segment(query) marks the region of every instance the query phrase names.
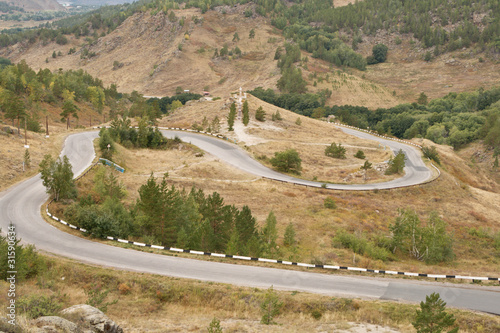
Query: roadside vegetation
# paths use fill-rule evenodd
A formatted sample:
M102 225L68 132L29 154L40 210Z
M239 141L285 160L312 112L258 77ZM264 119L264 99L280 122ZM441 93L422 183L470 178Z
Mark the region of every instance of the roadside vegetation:
M249 93L267 102L303 115L315 118L327 117L332 114L338 120L349 125L365 129L371 128L379 133L404 139L425 138L439 144L448 144L458 149L478 139L484 139L487 144L494 148L500 146L500 88L496 87L488 90L482 89L472 92L456 94L452 93L442 98L433 99L424 105L415 103L409 104L403 104L387 109L379 108L373 111L365 107L353 106L325 106L320 95L306 94L277 94L270 89L266 90L258 88Z
M17 281L16 290L18 297L16 327L0 322L0 329L9 332L23 332L35 328L33 320L41 316L60 315L60 310L73 305L86 303L101 308L110 318L127 331L159 332L165 329L165 320L169 323L169 328L185 331L220 327L224 330L241 329L248 331L272 332L277 330L292 330L298 332L309 332L312 328L337 330L366 325L372 329L390 328L413 333L414 327L427 327L433 323L445 328L453 319L460 332L493 332L500 329L500 322L497 317L442 307L444 302L434 295L421 306L380 301L372 301L315 295L294 291L281 291L273 288L263 289L240 287L209 282L195 281L101 268L75 263L67 259L55 258L39 254L33 249L27 249L19 245L15 252L20 254L15 263L21 267L31 267L29 273ZM1 298L0 316L6 316L7 298ZM6 247L6 239L0 238L0 247ZM3 279L0 285L7 288L7 282ZM446 322L440 319L442 313L446 314ZM198 313L187 318L184 313Z

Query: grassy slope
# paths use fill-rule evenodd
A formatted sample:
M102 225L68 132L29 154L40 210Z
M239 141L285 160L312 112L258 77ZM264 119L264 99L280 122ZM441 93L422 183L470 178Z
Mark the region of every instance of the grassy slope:
M28 48L18 45L1 50L1 54L16 62L24 58L33 69L41 68L58 69L82 69L102 79L106 85L116 83L120 91L125 92L138 91L149 96L161 96L174 94L177 85L200 93L207 85L213 95L221 95L240 86L247 90L260 86L274 89L280 76L274 57L275 49L285 43L281 33L269 24L269 20L261 17L245 18L243 14L248 5L221 9L203 14L197 9L191 9L175 11L178 18L185 17L185 23L182 27L176 22L170 22L162 13L152 16L148 13L139 13L129 18L117 29L107 36L100 38L89 50L96 53L95 57L88 59L80 59L80 51L68 56L69 48L76 47L78 51L86 42L82 39L70 38L70 43L62 46L52 43L46 45L36 44ZM327 88L334 91L327 104L355 104L370 107L386 107L395 105L405 101L392 95L392 87L387 89L376 83L376 78L368 80L363 77L366 73L353 70L351 75L337 73L339 69L323 61L314 59L304 52L302 57L308 57L308 63L302 67L303 73L309 84L309 91L314 92ZM237 46L242 50L243 56L238 59L213 59L214 50L222 48L226 42L230 50ZM202 24L195 24L192 19L194 15L205 20ZM330 79L322 81L317 78L309 78L315 73L324 79L328 73ZM114 61L123 62L123 67L113 70ZM254 39L249 39L250 29L255 29L256 35ZM240 41L232 42L235 31L239 35ZM53 51L61 52L62 56L51 58ZM182 44L182 51L177 50ZM312 85L317 80L317 87ZM186 40L186 33L190 36Z
M101 38L89 49L97 55L89 59L80 59L80 50L71 55L66 54L71 47L81 48L86 42L82 39L70 39L70 43L63 46L52 43L46 45L36 44L28 48L18 45L1 50L1 54L16 62L24 58L32 68L69 69L83 69L100 78L107 84L116 83L120 91L129 92L135 90L149 96L173 95L177 86L199 92L208 86L213 94L219 95L242 86L246 91L257 87L274 88L280 74L273 59L276 48L284 43L282 35L270 25L268 19L260 17L245 18L243 14L248 5L221 8L203 14L195 8L175 11L178 18L185 17L184 27L177 22L171 22L162 14L139 13L129 18L117 29L107 36ZM308 57L308 62L302 64L303 75L309 83L308 90L314 92L328 88L334 92L326 104L333 105L362 105L371 108L395 106L400 103L415 101L420 93L424 92L431 98L441 97L450 92L470 91L481 86L486 88L497 84L500 77L500 64L471 48L441 55L429 62L422 61L425 50L409 35L389 34L382 31L375 36L364 36L358 51L365 56L370 55L373 45L384 42L389 48L387 63L371 66L364 72L346 68L347 73L338 72L339 68L303 53L303 57ZM211 59L215 49L221 49L226 42L231 50L237 45L244 53L243 58L230 60ZM63 55L55 59L51 57L53 51L61 51ZM204 19L203 24L194 24L193 16ZM256 37L249 40L248 34L251 29L255 29ZM123 63L123 67L113 70L114 61ZM234 32L239 34L240 41L232 42ZM401 44L395 44L396 36L402 40ZM344 1L338 5L345 5L348 1ZM478 62L482 55L484 62ZM177 50L182 44L182 51Z
M190 332L206 332L207 327L214 317L219 319L225 332L280 332L287 331L300 332L323 331L348 332L371 332L375 331L394 332L414 332L411 322L415 313L416 305L400 304L385 301L355 300L343 299L290 291L277 291L279 298L284 304L281 315L274 318L278 325L267 326L260 323L261 313L259 307L264 298L265 290L227 285L200 281L195 281L107 269L85 265L61 258L48 258L48 269L32 280L17 283L16 292L18 301L29 295L54 296L56 301L64 308L72 305L85 303L88 299L85 291L94 286L110 291L104 302L118 300L116 304L109 306L106 314L127 332L163 332L167 331ZM500 318L489 315L449 309L455 316L462 332L493 332L500 328ZM36 330L34 323L18 311L17 322L27 331ZM6 300L3 296L0 300L1 307L0 317L5 316ZM6 281L0 281L2 291L8 287ZM313 311L320 315L319 319L312 318Z
M5 189L14 184L38 173L38 165L46 154L50 154L55 157L59 155L65 138L69 132L66 129L66 123L62 123L60 120L61 109L57 107L47 104L41 104L39 114L42 132L39 133L28 131L28 142L31 161L31 168L26 168L24 173L22 168L22 164L24 160L25 148L24 128L21 128L21 136L17 136L17 120L14 124L9 120L0 120L0 128L7 127L14 129L15 133L8 135L2 130L0 133L0 191ZM79 120L71 118L70 124L71 128L79 127L90 126L90 116L94 126L103 121L103 116L94 111L89 105L78 103L79 111ZM49 127L49 138L45 138L45 119L48 115Z
M475 246L476 242L483 244L487 240L475 238L468 233L470 228L489 228L491 233L500 231L499 221L500 209L496 203L500 198L500 189L497 173L491 171L491 152L482 154L483 147L475 145L457 154L445 146L437 146L443 161L442 176L432 184L404 189L373 192L330 191L309 189L262 180L255 182L230 184L218 182L211 182L204 179L211 172L204 169L202 162L182 169L182 176L193 178L183 183L196 184L207 191L219 191L228 202L240 205L247 204L262 224L271 208L276 213L281 234L289 222L293 223L299 235L303 260L352 264L352 253L331 247L331 238L340 227L351 231L370 234L379 232L387 234L387 227L394 219L398 208L411 208L416 210L422 219L426 219L430 211L435 210L445 219L455 236L457 260L449 266L427 266L417 261L407 260L396 263L375 263L368 258L356 263L366 267L386 267L417 271L455 271L467 274L472 272L496 276L500 270L498 253ZM264 124L256 122L253 117L249 129L243 130L251 135L248 140L255 141L255 136L268 142L251 145L239 142L257 157L264 153L270 158L275 151L294 146L299 151L303 160L303 177L309 179L316 175L320 181L330 175L338 181L338 175L352 173L364 162L351 157L356 150L349 146L375 148L375 150L363 149L372 161L386 158L384 151L375 144L348 136L324 123L302 117L302 126L297 126L293 123L298 116L285 110L279 110L285 120L274 123L268 121ZM166 125L188 124L198 121L205 115L211 120L212 114L208 106L192 105L179 110L161 122ZM339 161L324 156L323 150L307 144L312 142L327 144L332 141L340 142L348 148L348 159ZM258 106L262 105L269 115L277 108L250 97L251 116ZM334 211L323 208L323 200L328 196L332 196L340 207ZM213 105L213 112L223 119L226 109ZM484 155L481 161L469 162L472 154ZM180 185L184 181L173 178L174 182ZM199 170L206 170L202 177L198 176ZM233 138L237 139L236 134L228 134ZM418 140L420 144L430 142ZM359 174L358 181L363 182Z
M208 154L202 157L196 157L196 151L188 147L179 151L131 150L122 149L116 161L127 168L127 173L118 176L126 185L129 194L128 203L136 202L138 188L144 184L152 171L158 178L168 171L170 184L189 189L193 185L209 193L217 190L225 199L226 203L238 206L248 205L262 226L270 210L276 214L280 236L290 222L295 226L299 243L299 253L294 255L289 249L282 247L282 257L308 262L318 262L351 265L373 268L434 273L453 273L466 275L497 276L500 269L498 254L492 247L491 240L484 235L470 234L471 228L481 229L490 234L500 231L497 218L500 214L500 208L496 203L500 200L499 187L490 169L492 156L486 154L482 161L470 165L470 155L482 151L482 147L477 144L457 154L445 146L438 146L443 161L442 176L431 184L410 188L370 192L330 191L319 189L311 189L264 180L260 180L216 160ZM365 235L383 234L387 236L389 224L393 222L399 208L410 208L417 211L422 220L426 220L430 212L434 210L448 223L448 230L454 234L456 260L448 264L428 266L416 260L402 259L396 262L380 262L358 255L354 263L351 251L332 247L332 238L341 229ZM250 127L259 125L260 129L243 130L251 133L245 139L253 141L257 138L272 141L279 135L279 141L250 145L240 140L239 144L258 156L262 154L271 155L272 150L293 146L299 150L304 160L304 177L310 179L316 174L321 181L323 175L353 172L352 158L333 162L320 151L312 150L310 145L296 143L304 141L336 140L347 146L368 145L372 143L350 137L322 122L304 118L302 127L289 124L298 116L285 110L280 110L284 124L256 123L252 120ZM227 111L223 102L193 103L161 121L161 125L174 126L190 124L206 115L209 120L217 113L223 120ZM323 200L331 196L339 206L335 211L323 208ZM267 104L250 97L251 115L259 104L267 108ZM93 185L89 178L84 186L88 191ZM274 128L282 128L278 133ZM307 135L314 135L312 140Z

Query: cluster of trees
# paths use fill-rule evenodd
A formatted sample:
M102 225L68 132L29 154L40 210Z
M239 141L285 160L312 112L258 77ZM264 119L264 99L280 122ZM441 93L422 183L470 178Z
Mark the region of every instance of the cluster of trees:
M173 246L185 249L194 249L233 254L257 256L264 254L272 256L278 253L276 219L274 212L270 212L264 226L261 230L247 205L240 209L224 203L224 199L217 192L207 195L200 189L192 188L189 192L168 185L166 176L160 181L152 175L139 190L139 200L128 210L120 200L126 196L123 186L111 172L102 165L96 172L92 191L77 198L76 202L66 208L65 215L68 221L86 229L94 237L116 236L124 238L133 237L149 243ZM289 245L294 245L294 229L289 227L286 232Z
M18 120L18 124L26 118L28 122L28 129L35 131L40 129L37 110L40 109L40 103L47 103L57 106L62 106L62 112L61 116L65 121L69 116L77 117L77 109L75 102L90 102L98 112L102 112L104 106L119 98L115 85L105 88L101 80L93 77L82 70L57 71L53 72L47 69L41 69L37 72L30 68L24 60L17 64L12 64L6 59L0 59L0 107L7 119Z
M423 225L415 211L407 209L399 210L399 214L394 223L389 228L392 234L391 248L393 252L401 252L419 260L423 260L429 263L447 262L453 259L454 255L452 246L453 240L446 230L446 223L435 211L431 213L425 225Z
M171 111L183 105L188 101L193 100L198 100L203 96L195 93L185 92L187 93L181 92L180 93L172 96L167 96L160 98L149 98L147 101L148 104L154 107L158 107L161 114L167 114Z
M366 235L350 233L344 230L339 230L333 240L333 245L338 247L349 248L354 252L381 261L394 260L396 255L413 258L431 264L450 261L454 259L453 244L453 238L446 230L446 222L435 212L431 212L426 223L422 223L416 212L410 209L401 209L398 216L393 223L389 226L390 236L382 235L376 236L371 239L367 239Z
M285 46L285 54L280 46L276 51L275 56L275 60L278 60L278 66L280 69L282 75L277 84L278 89L281 91L294 94L301 94L307 92L307 82L303 79L301 70L293 64L300 60L301 55L299 45L287 43Z
M500 9L498 1L489 0L473 3L466 1L450 2L446 0L401 1L381 0L375 0L361 1L349 6L334 8L329 0L302 0L289 7L276 6L267 10L274 10L272 23L279 29L287 29L291 26L307 27L313 22L320 27L312 29L321 34L346 34L353 42L353 46L362 41L361 34L374 35L379 29L403 34L412 33L414 37L421 41L425 47L437 46L440 51L453 50L464 47L468 47L473 43L478 43L483 49L488 48L493 52L500 52L500 46L497 40L498 31L500 27ZM297 32L286 36L304 44L306 40L301 33ZM483 29L473 22L473 16L486 14L481 22Z
M46 188L47 193L53 195L55 201L59 201L61 199L70 199L76 197L77 191L75 183L73 179L73 174L71 165L67 156L65 154L62 159L60 157L56 160L51 155L46 154L39 166L39 169L43 183Z
M340 121L349 125L365 129L369 128L381 134L391 135L400 138L410 139L416 137L423 137L439 144L448 144L457 149L478 139L484 139L486 144L497 148L500 144L500 87L492 88L488 90L481 88L474 92L452 93L424 104L413 103L409 104L401 104L391 108L379 108L373 111L365 107L348 105L340 106L325 106L320 94L277 94L272 90L259 87L248 93L267 102L305 116L313 117L317 114L323 117L334 115ZM427 99L418 98L422 101Z
M340 67L344 66L365 70L367 63L365 59L342 41L336 33L329 32L325 29L320 29L312 27L308 24L301 24L297 23L286 27L283 31L284 36L288 39L293 39L300 47L302 49L312 54L313 58L319 58L334 64Z
M46 262L42 257L38 255L33 245L28 245L24 246L19 244L20 240L15 237L15 226L11 225L0 234L0 279L4 281L12 276L8 272L13 271L12 266L14 263L16 274L16 281L22 281L36 276L46 269Z
M316 94L312 94L308 93L304 94L296 93L288 93L278 94L271 89L266 90L261 87L258 87L248 93L266 102L302 115L309 116L312 114L315 109L321 106L320 96Z
M118 142L127 148L134 148L169 149L176 147L182 142L177 136L173 139L168 139L159 131L158 127L154 127L147 117L141 118L137 127L139 128L131 127L131 121L125 117L120 119L118 118L113 120L110 128L102 128L99 133L99 144L101 152L104 158L112 159L112 155L115 150L114 142Z

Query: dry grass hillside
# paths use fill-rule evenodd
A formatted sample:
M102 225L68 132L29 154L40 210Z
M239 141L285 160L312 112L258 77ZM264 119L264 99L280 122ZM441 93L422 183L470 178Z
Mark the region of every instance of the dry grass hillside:
M78 39L70 38L70 43L63 46L53 43L42 45L38 43L30 47L20 44L0 50L0 54L15 62L25 59L32 68L67 69L82 69L102 79L106 85L117 83L119 91L128 92L135 90L148 96L159 96L172 95L178 86L198 93L208 87L212 94L223 96L226 91L241 86L247 91L259 86L275 89L280 74L273 56L276 48L285 43L281 32L270 25L269 19L259 16L245 17L244 12L250 4L233 7L227 6L218 7L203 14L196 8L175 10L177 18L173 23L161 12L154 15L150 12L138 13L129 18L113 32L90 44L82 38ZM422 60L428 50L422 48L419 42L411 36L379 31L376 36L364 36L358 51L365 56L370 55L373 45L384 42L389 48L388 59L385 63L369 66L366 71L339 68L303 52L302 56L308 58L308 62L300 64L310 92L317 92L323 89L330 89L333 93L327 102L328 105L362 105L370 108L389 107L406 102L414 102L422 91L430 98L442 97L450 92L468 91L482 87L488 88L497 84L500 78L500 65L498 60L489 58L475 49L460 50L435 57L429 63ZM220 50L226 43L230 51L238 46L244 54L239 58L212 58L216 48ZM84 47L96 56L83 59L81 55ZM347 5L351 0L336 1L335 6ZM249 39L250 29L255 29L255 38ZM68 52L73 46L78 51L70 56ZM56 58L51 58L54 51L63 53ZM239 36L239 41L232 39L236 32Z
M104 121L105 115L100 115L88 105L81 103L77 103L79 107L79 119L71 119L69 132L66 128L66 122L61 122L60 117L61 109L49 104L43 104L40 106L41 112L38 113L41 125L41 133L27 131L27 140L31 162L31 167L25 167L23 171L23 165L26 148L24 147L25 143L24 129L22 127L19 136L17 130L17 121L13 123L6 120L0 120L0 191L4 190L16 183L38 173L38 166L45 154L50 154L55 157L59 155L62 148L65 137L73 131L77 131L89 126L91 119L94 126ZM49 138L46 138L45 130L46 128L46 116L48 117L49 127Z
M398 304L393 302L343 298L309 294L296 291L276 291L276 295L283 304L281 313L273 318L277 325L265 325L260 322L262 315L260 305L264 300L266 290L200 281L196 281L115 270L84 265L60 258L48 258L48 269L35 278L25 282L18 282L16 286L19 301L30 297L50 299L52 306L66 307L87 302L90 298L87 292L92 288L101 291L109 290L107 297L103 299L101 304L117 300L107 308L106 315L120 326L126 332L136 333L147 332L207 332L210 322L217 317L224 332L322 332L355 333L382 332L388 333L405 332L416 332L411 324L417 305L411 304ZM461 332L493 332L500 327L500 319L494 316L455 309L447 309L447 313L452 313L457 319ZM19 311L16 318L18 324L23 328L22 332L39 332L36 322ZM7 298L3 296L0 300L0 316L6 317ZM1 288L8 288L7 282L0 281Z
M375 142L346 135L339 129L334 127L330 124L311 119L277 107L262 101L248 94L248 101L250 113L250 122L248 126L244 126L241 119L237 119L235 123L235 131L229 132L226 119L232 99L200 102L192 102L187 106L177 110L167 117L162 119L160 125L166 126L190 128L194 123L201 125L205 116L207 122L211 123L216 116L221 120L221 133L238 143L263 163L270 166L269 159L273 157L275 152L283 151L292 148L298 151L302 160L302 171L301 178L328 182L351 183L361 183L365 181L360 168L365 160L355 158L354 154L359 150L363 151L369 161L385 170L386 162L393 155L389 150ZM324 158L324 149L333 142L342 144L346 149L346 159ZM385 176L382 171L369 170L367 182L391 180L394 176ZM255 112L261 106L266 113L266 121L262 122L255 120ZM282 120L272 121L272 113L280 112ZM300 119L300 125L296 122Z
M100 38L88 51L97 53L94 57L87 59L80 59L80 51L68 56L68 50L72 47L78 47L85 41L72 39L68 45L62 46L56 44L36 45L26 50L17 44L8 55L14 62L25 58L32 68L69 69L81 68L102 79L107 84L116 83L119 91L128 92L136 90L146 95L161 96L174 94L177 85L199 93L207 86L214 95L225 91L230 87L241 85L248 89L252 89L258 86L274 87L279 76L279 72L273 59L276 47L283 42L279 33L273 34L271 28L262 17L244 18L245 5L238 7L222 7L217 11L211 11L203 15L196 9L181 10L175 11L178 21L172 22L162 13L152 16L150 12L137 14L129 18L117 29L107 36ZM237 46L244 52L240 59L212 59L215 49L221 49L226 42L231 50ZM63 55L55 59L51 57L53 51L61 51ZM250 29L255 29L256 35L254 39L249 39ZM237 42L231 42L236 31L241 39ZM182 17L186 18L182 27L179 21ZM202 21L195 24L194 16ZM113 66L116 60L121 67Z
M261 227L271 209L277 217L281 245L283 232L290 222L297 232L298 251L282 246L280 258L316 263L325 263L381 269L481 276L497 276L500 269L499 253L493 244L494 237L500 233L499 216L500 187L497 181L498 177L491 168L491 153L476 145L458 153L445 146L437 146L442 159L441 176L434 182L424 185L400 189L364 192L340 191L307 188L265 180L242 172L207 154L200 156L199 151L189 146L182 146L179 150L169 151L120 149L114 160L127 169L126 173L117 175L125 185L129 196L126 201L131 204L138 198L137 189L146 182L152 171L158 178L167 173L169 184L188 189L195 186L209 193L217 190L228 204L239 206L248 205ZM333 161L323 153L323 146L334 140L346 146L349 155L361 146L372 160L384 159L384 151L372 142L351 137L323 122L302 117L301 126L295 124L298 115L280 109L283 121L257 123L253 118L247 128L237 125L233 133L228 133L226 123L222 121L221 131L255 156L263 155L271 156L274 151L295 147L303 159L303 177L311 180L315 175L320 181L330 176L332 181L339 181L335 176L353 173L362 163L349 156L346 160ZM382 261L358 254L354 259L352 251L334 246L332 240L342 229L354 233L360 237L389 236L388 228L402 207L416 211L422 221L426 221L433 210L447 223L447 230L453 235L455 259L445 264L429 265L415 259L401 257L396 261ZM205 115L209 121L216 115L221 119L226 119L229 101L193 102L161 120L160 125L188 127L195 122L201 124ZM269 114L277 109L250 97L251 116L257 106L263 106ZM333 199L337 207L333 209L326 208L323 203L327 197ZM93 186L91 175L80 184L87 190ZM363 182L362 174L353 176L350 182ZM62 207L55 205L52 213L62 215ZM371 172L368 176L368 181L377 180ZM426 141L419 144L431 144Z
M363 43L359 44L359 52L366 56L370 55L375 44L382 43L389 47L387 62L367 67L367 72L361 73L367 80L372 81L392 92L402 101L415 102L422 91L431 99L441 97L452 92L465 92L475 90L480 87L489 88L497 85L500 80L500 63L497 58L491 58L482 53L474 47L447 53L432 57L431 61L427 62L423 60L426 52L434 50L423 48L420 42L408 34L403 35L395 33L380 32L373 36L363 36ZM396 42L399 37L401 43Z
M203 14L197 9L176 10L177 21L172 22L161 12L155 15L149 12L135 14L109 35L100 38L89 47L83 39L70 38L69 44L63 46L53 43L45 45L37 44L27 48L23 45L17 45L1 50L1 54L16 62L25 59L33 69L48 68L52 70L81 68L103 80L106 85L115 83L122 92L138 91L148 96L173 95L177 86L199 93L207 87L213 95L223 95L228 90L241 86L247 91L259 86L274 89L280 74L273 56L277 47L285 43L280 31L270 25L268 19L258 16L246 18L243 13L250 4L236 7L223 6ZM393 106L405 101L413 101L414 95L418 95L422 88L412 81L404 86L397 80L385 80L385 71L376 70L384 66L372 67L366 73L351 69L347 72L303 52L303 57L308 57L308 62L301 65L310 93L329 88L333 93L327 104L332 105L362 105L372 108ZM213 58L215 49L221 50L225 43L231 51L237 46L243 53L241 57ZM405 77L411 69L401 65L395 56L390 73L396 68ZM368 52L375 40L362 43L361 52ZM81 59L83 47L94 53L93 57ZM255 38L249 39L250 29L255 29ZM68 50L73 47L77 49L76 53L69 55ZM51 58L54 51L63 53L56 58ZM241 40L232 40L236 32ZM184 24L180 24L180 18L184 18Z

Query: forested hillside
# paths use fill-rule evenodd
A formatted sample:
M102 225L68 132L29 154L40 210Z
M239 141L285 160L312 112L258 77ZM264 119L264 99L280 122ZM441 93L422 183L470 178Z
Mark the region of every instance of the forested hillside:
M299 1L288 7L285 2L277 0L258 0L254 9L249 9L244 16L259 15L270 18L273 25L282 30L286 38L292 38L304 49L318 57L333 63L363 69L365 64L358 59L353 51L363 42L363 36L374 35L381 30L403 34L411 34L426 48L434 47L433 51L435 55L444 52L477 45L481 51L486 51L495 56L500 52L500 4L495 0L482 0L473 3L467 0L437 1L424 0L414 1L384 0L369 0L361 1L343 7L335 8L331 0L315 0ZM26 32L3 38L0 45L3 46L25 40L34 43L37 37L45 38L48 33L53 41L56 35L63 34L88 35L90 29L110 32L135 13L152 9L154 14L161 10L166 14L172 9L196 7L201 9L202 13L220 6L246 3L247 1L225 0L211 1L201 0L176 2L165 0L144 1L104 7L75 19L62 20L52 24L49 31L56 30L51 33L43 30Z
M373 111L365 107L348 105L327 107L321 99L321 95L303 94L283 94L279 95L268 89L258 88L250 92L257 97L277 106L289 109L297 113L315 118L321 118L333 115L341 122L364 129L372 129L380 133L407 139L418 138L426 138L438 144L447 144L459 149L467 144L479 139L484 139L489 146L496 149L495 155L500 154L500 87L489 90L480 89L474 92L457 94L453 93L441 98L429 101L426 95L422 93L417 103L399 105L388 109L380 108Z

